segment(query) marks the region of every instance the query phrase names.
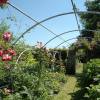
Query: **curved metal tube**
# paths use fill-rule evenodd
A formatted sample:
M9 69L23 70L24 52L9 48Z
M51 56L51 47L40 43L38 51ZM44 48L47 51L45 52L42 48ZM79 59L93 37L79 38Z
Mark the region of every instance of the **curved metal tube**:
M47 21L52 19L58 17L66 15L73 14L75 12L67 12L69 13L64 13L55 15L47 18L37 23L29 28L18 37L18 39L12 44L14 45L18 42L21 37L22 37L28 32L32 29L39 25L40 24ZM100 12L90 11L78 11L77 13L79 14L83 13L96 14L100 15Z
M21 52L16 61L16 64L18 64L18 62L23 53L31 49L25 49L25 50Z
M8 1L9 6L13 7L15 9L25 16L33 21L33 22L38 23L38 21L33 18L26 13L21 10L10 3ZM50 29L45 26L41 24L38 24L49 32L56 36L57 34ZM61 37L58 37L62 40L65 40Z
M55 47L55 49L59 47L60 45L64 44L64 43L74 39L77 39L77 37L73 38L71 38L66 40L66 41L59 44ZM88 39L92 37L80 37L83 38L85 38Z
M59 47L60 45L64 44L64 43L74 39L77 39L77 37L75 37L73 38L67 39L66 41L62 42L55 47L55 49ZM19 60L23 53L29 50L33 50L31 49L33 48L29 49L30 48L26 49L20 53L20 54L16 62L16 64L17 64ZM50 39L46 44L45 42L45 47L47 43L48 44L50 41L51 39L51 41L55 39L56 38L54 38ZM60 35L70 32L72 32L73 31L69 31L67 32L61 33ZM90 37L80 37L83 38L87 38L85 39L90 38L92 37ZM90 31L97 31L95 30L87 30ZM76 30L72 30L74 31L78 31ZM44 47L43 45L42 49ZM33 46L34 47L37 45ZM59 35L58 34L58 36L59 36ZM68 42L68 44L69 44L69 43ZM40 47L40 49L41 49L41 48Z
M80 30L72 30L70 31L64 32L52 38L46 42L42 48L44 47L53 40L60 36L65 34L68 33L78 31ZM91 30L85 29L85 31L94 32L100 32L100 31L96 30ZM65 40L64 43L66 42ZM81 29L81 31L82 31L82 30Z
M54 37L46 42L43 47L44 47L53 40L60 36L65 34L68 33L77 31L79 30L73 30L65 32L64 32ZM64 42L65 42L65 41L64 40Z
M77 39L77 37L68 39L64 42L62 42L55 47L55 49L59 47L60 45L64 44L64 43L74 39Z
M17 65L20 58L26 51L31 50L32 50L32 48L28 48L24 50L23 50L18 57L16 61L16 63ZM32 46L35 47L37 45Z
M78 31L79 30L72 30L70 31L64 32L54 37L45 43L43 47L40 48L43 48L44 47L53 40L58 37L67 33ZM16 62L16 64L17 64L19 60L23 53L29 50L33 50L31 49L33 48L29 49L30 48L26 49L20 53L20 54ZM56 48L63 44L64 43L74 39L77 39L77 37L73 38L72 38L65 41L61 43L54 48ZM85 31L98 32L97 30L85 30ZM32 46L35 47L37 45ZM88 36L87 38L89 38ZM99 32L100 32L100 31L99 30ZM85 38L85 37L84 36L84 38Z

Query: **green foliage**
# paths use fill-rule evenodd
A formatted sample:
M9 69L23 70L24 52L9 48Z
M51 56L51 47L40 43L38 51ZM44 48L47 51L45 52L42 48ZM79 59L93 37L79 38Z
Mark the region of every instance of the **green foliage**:
M80 59L81 62L84 63L88 62L90 59L96 58L100 58L100 34L99 34L100 32L93 32L85 31L89 29L90 30L100 30L100 15L96 14L84 13L80 14L79 15L81 19L81 22L83 26L84 29L82 30L80 36L78 37L78 41L75 43L73 47L75 47L73 48L79 51L79 49L83 49L84 50L83 55L81 51L81 55L79 54L78 53L80 52L77 52L78 56ZM89 11L98 11L96 12L100 11L100 0L88 0L85 2L86 10ZM79 56L80 55L80 58Z
M81 97L84 98L81 100L99 100L100 96L100 59L92 59L94 60L89 60L91 61L86 64L84 64L84 71L81 78L80 77L79 84L81 87L80 93L82 93Z
M19 41L17 45L15 46L16 52L17 53L16 60L18 62L16 62L18 66L24 67L27 66L31 66L36 63L36 60L33 58L32 51L33 50L35 49L30 46L26 45L23 41Z
M65 60L67 56L67 51L69 50L62 48L64 49L51 49L50 52L53 53L55 51L59 53L56 55L56 59L59 60L60 60L59 55L61 55L61 59L64 60Z
M80 17L81 15L81 20L83 25L85 28L86 29L97 29L97 24L100 20L100 16L95 14L81 14ZM85 4L88 12L89 11L100 11L100 1L99 0L96 0L92 1L87 1ZM87 32L86 31L86 33L87 33Z
M51 53L49 62L49 66L51 70L51 71L58 72L64 72L65 74L65 70L66 64L67 54L68 50L64 48L62 49L50 49L49 52Z
M99 100L100 98L100 83L97 85L90 85L90 87L86 87L88 91L88 93L86 93L84 97L88 98L86 99L95 100Z
M2 37L3 33L7 31L8 31L9 27L5 22L6 21L2 21L0 24L0 47L3 47L8 48L10 46L9 43L5 43L5 42Z
M0 100L52 100L53 96L57 94L58 94L61 89L61 88L66 81L67 80L65 74L58 71L54 72L51 71L49 67L50 61L51 60L50 56L48 52L45 48L40 49L38 48L34 48L30 46L25 44L23 41L19 41L14 47L14 50L15 48L17 54L15 58L13 58L13 61L9 62L6 63L1 61L1 57L0 60ZM1 46L6 49L11 47L11 43L13 43L16 38L17 37L13 37L12 41L8 43L5 43L2 39L2 34L7 31L9 31L9 26L7 26L5 22L1 22L0 27L0 46ZM65 51L62 54L62 59L66 59L64 57ZM8 70L7 67L10 66L10 67ZM56 69L58 70L57 67ZM22 56L21 54L22 52Z
M58 73L50 72L49 69L48 65L49 59L48 54L44 51L46 50L35 49L33 48L33 55L32 54L32 48L28 46L21 42L15 46L17 54L17 59L20 54L20 53L28 47L29 49L29 51L27 51L24 53L23 54L19 60L18 64L13 64L12 70L10 71L5 70L3 69L4 65L5 64L1 63L0 72L0 84L2 88L0 90L1 90L0 97L4 100L39 100L51 100L54 95L55 94L56 94L60 91L62 84L64 84L66 82L66 78L64 74L62 73ZM11 93L7 93L4 91L6 88L7 92L9 90L14 91Z
M64 74L58 73L52 73L44 70L44 74L42 74L41 78L41 82L39 86L38 85L38 81L40 80L38 76L37 67L38 66L32 67L31 68L31 73L28 69L30 68L27 68L27 71L25 66L25 69L18 68L18 69L13 70L12 74L13 80L13 85L14 93L12 95L14 99L16 95L17 94L19 93L20 98L24 98L20 100L26 99L24 100L33 100L37 99L42 100L47 100L55 94L59 92L61 88L61 85L65 83L66 81L66 76L65 78ZM9 97L9 96L10 95L6 96Z

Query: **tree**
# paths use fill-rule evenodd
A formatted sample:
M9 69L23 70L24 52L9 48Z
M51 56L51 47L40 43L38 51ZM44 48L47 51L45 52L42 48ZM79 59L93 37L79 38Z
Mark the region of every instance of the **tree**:
M88 41L87 42L88 46L86 50L86 48L83 48L85 53L84 57L82 55L82 60L81 58L82 62L84 58L87 58L89 59L87 60L94 58L100 58L100 32L91 32L86 31L87 29L90 30L97 30L99 31L100 29L100 15L94 14L83 13L79 15L81 19L82 24L84 29L82 30L80 35L78 39L78 41L80 44L84 43L83 44L86 42L83 43L82 41L83 38L85 37L84 41ZM89 0L85 2L86 10L89 11L94 11L99 12L100 10L100 0L93 0L91 1ZM86 62L88 61L86 60L88 59L84 59L87 61L83 61Z
M84 29L96 30L100 29L100 24L99 26L100 22L100 15L95 14L91 14L86 13L78 15L81 17L81 21ZM100 0L93 0L91 1L89 0L85 2L86 10L89 11L98 11L99 13L100 9ZM81 32L81 36L84 37L92 37L93 39L95 32L88 32L84 30ZM89 40L91 40L90 38Z

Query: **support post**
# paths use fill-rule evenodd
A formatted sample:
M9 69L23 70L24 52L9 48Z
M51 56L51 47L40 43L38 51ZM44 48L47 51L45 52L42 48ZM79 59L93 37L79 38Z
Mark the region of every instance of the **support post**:
M76 63L76 51L74 50L70 50L69 49L68 54L66 65L66 74L74 75L76 71L75 69Z

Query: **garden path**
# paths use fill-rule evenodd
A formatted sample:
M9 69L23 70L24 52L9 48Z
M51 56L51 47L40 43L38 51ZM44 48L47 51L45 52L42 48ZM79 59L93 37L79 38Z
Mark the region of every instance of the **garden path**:
M77 91L79 88L76 87L77 83L77 75L73 76L67 76L67 82L63 87L61 91L60 90L59 94L54 97L54 100L71 100L72 98L72 96L73 92ZM82 68L83 70L82 65L78 65L76 74L78 74L82 73Z

